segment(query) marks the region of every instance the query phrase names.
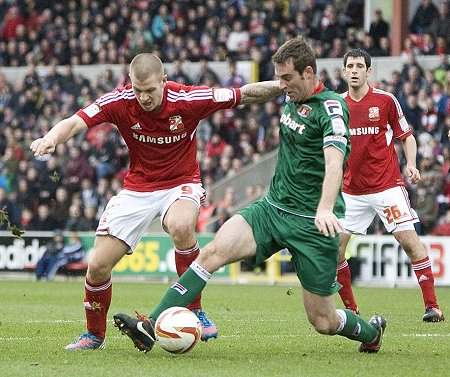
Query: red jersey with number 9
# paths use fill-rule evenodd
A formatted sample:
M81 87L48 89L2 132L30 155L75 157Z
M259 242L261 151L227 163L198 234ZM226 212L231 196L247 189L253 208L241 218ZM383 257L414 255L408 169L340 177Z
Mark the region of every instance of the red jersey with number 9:
M402 140L411 135L411 130L403 114L400 104L393 94L382 90L369 87L369 91L360 101L356 101L351 98L348 92L341 94L349 106L350 116L350 129L351 151L344 174L343 192L355 195L359 195L377 193L396 186L403 186L404 182L400 171L397 154L394 147L394 139Z
M200 183L200 171L196 156L196 130L200 121L220 109L228 109L239 105L241 100L240 88L213 88L194 86L186 86L168 80L164 90L162 109L157 112L145 112L137 101L130 84L99 97L95 102L76 112L90 128L104 122L110 122L117 126L129 150L130 164L129 171L124 180L124 188L133 191L146 192L172 188L184 183Z

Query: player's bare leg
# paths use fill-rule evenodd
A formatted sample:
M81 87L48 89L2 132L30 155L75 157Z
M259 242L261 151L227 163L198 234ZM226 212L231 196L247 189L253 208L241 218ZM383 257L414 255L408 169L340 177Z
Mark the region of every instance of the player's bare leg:
M422 292L423 299L425 307L425 313L423 317L423 321L428 322L439 322L445 319L443 314L438 304L435 292L434 281L434 276L431 268L431 264L428 255L421 242L415 230L404 230L392 233L410 259L411 261L412 267Z
M355 314L359 315L359 311L353 292L351 284L351 273L345 254L346 249L351 236L351 235L343 232L339 234L339 255L337 271L337 279L338 283L342 286L338 292L340 296L342 301L347 309L352 310Z

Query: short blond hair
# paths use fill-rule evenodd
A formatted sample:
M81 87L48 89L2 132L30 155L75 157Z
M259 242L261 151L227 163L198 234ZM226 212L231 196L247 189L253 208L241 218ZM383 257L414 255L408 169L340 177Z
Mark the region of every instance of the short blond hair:
M162 61L156 55L149 53L143 53L134 57L130 64L130 77L132 74L134 78L139 81L144 81L152 74L157 75L162 78L164 74L164 70Z

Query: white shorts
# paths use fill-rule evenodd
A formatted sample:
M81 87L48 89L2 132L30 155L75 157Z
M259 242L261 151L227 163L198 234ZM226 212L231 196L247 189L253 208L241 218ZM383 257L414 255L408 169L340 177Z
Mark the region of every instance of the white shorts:
M404 186L398 186L375 194L359 195L354 195L343 193L346 206L345 219L339 219L347 234L348 233L366 234L368 228L377 214L381 220L389 233L406 230L414 230L414 223L419 222L418 217L414 209L411 208L408 194Z
M174 188L165 190L160 190L152 192L140 192L125 190L120 191L119 194L110 199L101 217L96 231L96 235L111 235L125 242L130 248L130 255L154 219L159 215L162 222L167 211L176 200L190 200L196 204L199 209L205 198L205 191L201 184L184 184Z

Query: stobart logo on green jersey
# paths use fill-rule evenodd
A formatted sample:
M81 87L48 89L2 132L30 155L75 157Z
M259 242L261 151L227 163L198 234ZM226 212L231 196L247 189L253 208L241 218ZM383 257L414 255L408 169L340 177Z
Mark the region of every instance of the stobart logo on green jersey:
M300 135L302 134L305 127L305 125L297 122L292 119L290 114L287 114L283 113L280 119L280 123L288 127L294 131L297 131Z

